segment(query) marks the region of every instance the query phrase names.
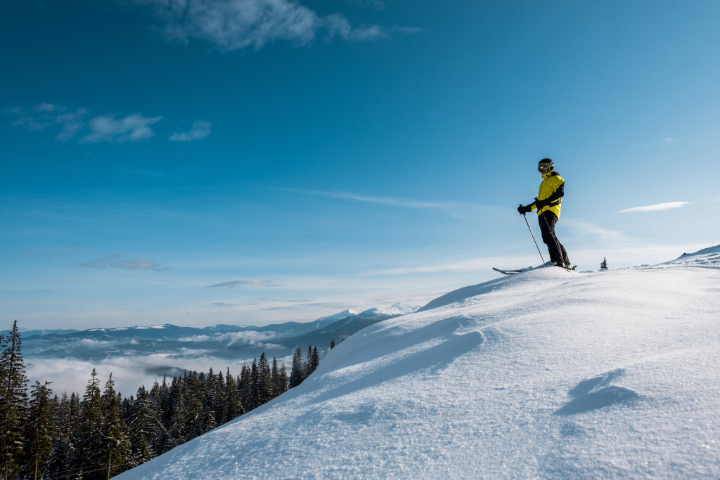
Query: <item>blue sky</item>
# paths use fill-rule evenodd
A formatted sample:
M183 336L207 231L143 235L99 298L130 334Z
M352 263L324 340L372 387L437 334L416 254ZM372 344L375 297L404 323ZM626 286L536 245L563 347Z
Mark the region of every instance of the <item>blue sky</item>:
M568 183L557 234L580 269L596 269L604 256L614 268L671 260L686 251L720 243L718 153L720 149L720 6L716 1L678 2L417 2L369 0L292 1L286 0L48 0L7 0L0 5L0 165L0 304L4 323L18 319L24 328L82 328L160 323L187 325L260 324L289 320L306 321L347 308L363 309L403 302L422 304L445 291L494 278L491 267L523 267L541 261L516 206L532 201L540 181L536 161L549 155Z

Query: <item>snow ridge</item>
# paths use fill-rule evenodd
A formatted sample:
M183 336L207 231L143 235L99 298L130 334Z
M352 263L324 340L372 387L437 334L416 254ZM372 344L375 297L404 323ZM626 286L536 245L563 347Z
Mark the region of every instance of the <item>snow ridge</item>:
M116 478L122 479L359 478L642 478L720 478L720 422L716 422L720 406L720 294L720 245L659 266L583 273L550 268L538 269L450 292L418 311L372 325L334 348L304 383L261 407Z

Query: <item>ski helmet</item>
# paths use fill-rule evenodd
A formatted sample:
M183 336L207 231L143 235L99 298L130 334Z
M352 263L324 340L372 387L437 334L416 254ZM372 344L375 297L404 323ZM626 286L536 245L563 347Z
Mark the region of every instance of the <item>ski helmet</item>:
M543 158L545 159L540 160L538 164L538 171L553 171L554 167L554 163L552 160L548 158Z

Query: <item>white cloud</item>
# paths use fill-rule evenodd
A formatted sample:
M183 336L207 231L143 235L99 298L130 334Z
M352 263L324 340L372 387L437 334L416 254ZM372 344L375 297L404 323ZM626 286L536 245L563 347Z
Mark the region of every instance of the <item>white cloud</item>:
M239 345L267 345L265 342L275 337L275 332L267 331L264 332L252 331L246 332L238 332L220 333L213 335L196 335L187 337L183 337L177 340L183 342L206 342L210 341L217 342L222 342L229 341L226 346Z
M666 140L664 141L669 142L676 142L680 139L678 138L673 138L669 137L664 139Z
M180 133L181 134L175 133L169 137L169 141L186 142L203 139L210 135L211 127L210 122L199 119L193 123L192 129L188 132Z
M126 261L120 262L116 262L111 265L116 268L119 268L129 270L162 270L163 268L155 262L151 260L147 259L134 259Z
M62 125L63 129L56 137L59 140L68 140L74 137L80 129L84 127L86 124L83 120L84 115L88 113L88 110L81 108L77 108L75 112L58 115L55 120L55 123Z
M103 269L109 267L118 268L128 270L150 270L159 271L167 269L162 267L152 260L146 259L133 259L121 261L117 260L125 257L129 254L126 252L116 252L99 259L86 262L80 264L81 267L90 268Z
M312 44L319 29L327 29L331 35L352 41L369 40L388 36L378 25L353 28L342 15L333 14L323 18L314 11L294 1L288 0L195 0L191 2L187 0L131 0L137 4L151 7L156 15L164 24L164 33L167 39L187 43L191 38L205 40L214 44L222 51L230 51L253 47L257 50L276 40L285 40L299 46Z
M348 0L349 2L359 4L363 6L368 6L373 8L377 10L382 10L385 8L385 4L383 0Z
M260 285L270 285L273 283L269 280L255 279L239 279L241 280L236 280L224 282L208 286L208 288L225 287L234 287Z
M334 192L316 191L296 189L286 189L295 193L317 196L321 196L358 201L363 202L376 203L401 207L416 208L444 208L461 206L466 204L455 202L433 202L410 200L386 197L382 197L359 195L347 192Z
M230 366L231 374L236 375L240 373L241 365L252 363L252 358L244 360L230 360L204 355L197 355L198 351L192 350L193 355L188 357L170 356L160 354L137 357L133 356L110 358L95 362L69 358L65 359L54 358L50 359L33 358L26 356L27 366L27 373L31 381L40 381L51 380L53 392L60 395L66 390L69 396L72 391L82 394L93 368L97 370L103 386L111 372L116 383L116 390L127 396L134 395L139 386L151 387L154 381L162 382L163 375L182 375L183 370L208 371L211 367L216 371L226 372L226 368Z
M89 123L89 127L93 132L83 137L82 141L86 143L105 142L114 142L121 143L127 141L136 141L153 137L155 132L149 126L160 121L162 117L145 117L140 114L132 114L118 120L112 115L94 117Z
M351 41L363 41L379 39L388 37L388 35L382 28L377 25L368 26L364 26L353 28L347 19L341 15L337 14L333 14L325 17L325 24L328 30L328 38L338 36L344 40Z
M538 265L540 259L536 256L529 256L508 257L490 257L467 259L449 263L382 270L373 272L366 273L366 275L403 275L423 273L432 273L448 271L479 271L488 270L494 267L499 268L507 267L510 265L515 268L521 268L524 266Z
M8 115L18 117L12 125L24 127L30 130L37 131L59 126L62 130L56 135L56 139L66 141L75 138L79 131L89 125L90 133L84 136L81 141L86 143L101 142L116 142L135 141L150 138L155 134L149 126L160 121L162 117L145 117L140 114L132 114L118 120L113 115L105 115L97 116L86 123L84 117L90 112L86 109L80 107L71 112L64 106L46 103L42 103L32 108L28 114L21 105L5 111Z
M52 104L44 103L36 106L35 109L38 112L51 112L59 110L64 110L64 107Z
M615 241L624 239L626 237L623 233L606 229L589 222L573 219L564 218L564 224L571 226L581 235L592 236L604 240L613 240Z
M667 202L669 203L664 203L646 206L636 207L625 209L620 211L619 213L641 212L658 211L672 209L680 208L684 206L693 203L691 202Z

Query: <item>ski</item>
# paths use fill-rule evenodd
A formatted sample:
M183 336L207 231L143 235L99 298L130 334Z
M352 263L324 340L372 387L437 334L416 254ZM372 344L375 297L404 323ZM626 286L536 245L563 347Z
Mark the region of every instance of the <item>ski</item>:
M529 267L525 269L511 270L503 270L496 268L493 267L493 270L506 275L511 275L524 272L533 269L533 267Z
M506 275L512 275L529 271L541 268L550 267L552 266L557 268L558 266L550 262L544 264L536 267L529 267L521 269L504 269L506 270L495 268L493 266L493 270ZM562 269L569 271L575 271L576 266L569 268L565 267L558 267Z

